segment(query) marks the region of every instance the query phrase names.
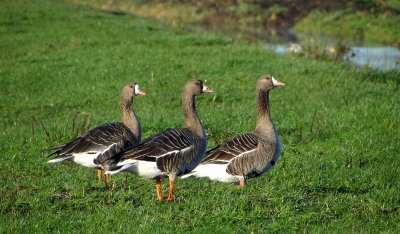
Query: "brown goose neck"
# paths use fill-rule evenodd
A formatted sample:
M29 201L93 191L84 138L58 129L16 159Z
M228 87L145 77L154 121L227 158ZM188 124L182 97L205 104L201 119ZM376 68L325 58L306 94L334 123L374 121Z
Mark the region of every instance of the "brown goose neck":
M272 124L271 118L270 117L269 96L269 91L266 91L257 89L256 94L257 115L257 121L256 130L269 131L273 129Z
M191 94L183 93L182 100L182 106L184 117L184 126L200 137L204 137L205 134L198 115L195 106L195 96Z
M129 99L127 99L123 97L121 97L120 102L120 115L122 123L123 123L130 129L133 134L135 138L135 141L140 141L141 139L141 127L138 119L136 115L133 110L133 98Z

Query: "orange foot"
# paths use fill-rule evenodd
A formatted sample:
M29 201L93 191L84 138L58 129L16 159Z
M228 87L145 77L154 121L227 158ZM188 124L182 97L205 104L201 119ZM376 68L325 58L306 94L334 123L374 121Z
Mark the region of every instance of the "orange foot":
M101 168L97 168L97 176L99 181L102 181L102 169Z
M174 190L174 180L170 180L169 183L169 191L167 199L167 201L173 201L174 199L174 194L173 196Z
M162 201L163 199L163 197L161 189L161 179L156 179L156 187L157 199L158 201Z
M239 179L239 187L242 188L243 188L245 184L245 180L243 179Z
M106 185L109 184L110 180L110 175L109 174L105 174L105 183Z

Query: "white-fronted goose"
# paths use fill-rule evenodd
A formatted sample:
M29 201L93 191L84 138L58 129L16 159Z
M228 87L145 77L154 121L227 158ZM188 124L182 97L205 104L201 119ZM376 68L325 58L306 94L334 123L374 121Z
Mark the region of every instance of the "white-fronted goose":
M108 163L110 157L115 154L127 148L140 142L141 138L141 129L140 124L132 108L133 102L133 97L136 95L142 95L146 94L139 88L139 85L133 82L129 82L122 88L120 96L120 110L121 122L106 123L91 129L73 139L68 143L58 146L50 148L49 150L53 151L51 155L55 155L52 160L49 160L48 163L54 163L70 159L79 164L86 167L97 168L97 175L99 180L101 180L103 170L107 170L109 166ZM105 182L109 183L109 175L105 175Z
M199 164L204 157L207 145L207 138L195 108L195 96L200 94L214 92L204 84L201 80L190 80L184 85L182 96L182 103L184 115L184 128L171 128L150 137L141 143L126 150L119 155L113 157L120 159L117 165L105 173L114 174L123 171L130 172L141 177L155 180L156 184L157 200L163 200L163 196L161 190L161 179L165 177L169 177L169 186L168 201L173 200L174 185L174 181L176 177L191 171Z
M283 86L285 84L276 80L271 76L262 76L257 80L256 89L257 115L257 123L254 131L240 134L218 146L208 151L204 159L200 165L190 173L181 178L196 177L208 177L209 179L224 182L239 182L240 187L243 187L247 179L258 176L262 174L275 164L279 156L280 150L280 145L277 132L270 117L269 98L269 91L277 86Z

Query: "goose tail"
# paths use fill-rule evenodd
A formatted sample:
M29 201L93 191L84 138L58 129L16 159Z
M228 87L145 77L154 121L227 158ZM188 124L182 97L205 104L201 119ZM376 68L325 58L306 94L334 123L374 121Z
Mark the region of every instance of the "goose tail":
M57 155L57 156L47 162L48 163L57 163L68 159L74 156L70 155Z
M118 165L111 168L106 171L105 174L114 175L112 174L117 174L117 173L129 170L133 165L131 164L126 164L122 165Z
M183 179L185 179L193 177L208 177L209 175L208 171L209 172L208 168L204 165L201 164L192 171L180 177Z

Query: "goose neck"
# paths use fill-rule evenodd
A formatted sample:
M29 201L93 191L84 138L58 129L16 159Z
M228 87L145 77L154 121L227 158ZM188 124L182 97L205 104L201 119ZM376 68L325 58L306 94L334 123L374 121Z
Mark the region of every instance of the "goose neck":
M269 91L259 90L257 88L256 95L257 115L257 119L256 130L266 133L274 132L273 131L273 126L272 121L270 116L269 97Z
M184 117L184 123L186 128L187 128L195 134L200 137L203 138L205 137L205 133L198 115L195 106L195 96L193 95L185 94L184 92L182 100L182 105Z
M126 125L130 130L133 134L135 138L135 141L140 141L141 139L141 127L138 119L132 108L133 104L133 99L125 100L127 99L121 98L120 103L120 114L122 123Z

